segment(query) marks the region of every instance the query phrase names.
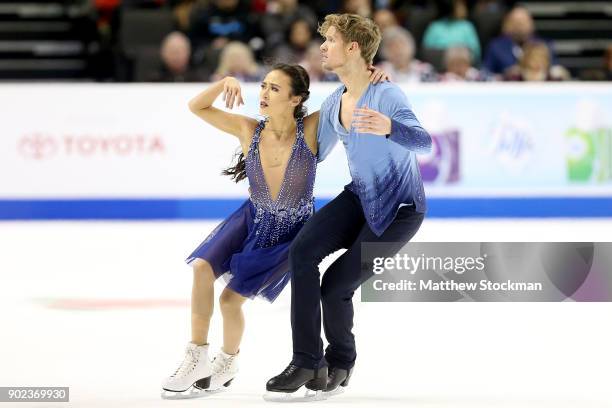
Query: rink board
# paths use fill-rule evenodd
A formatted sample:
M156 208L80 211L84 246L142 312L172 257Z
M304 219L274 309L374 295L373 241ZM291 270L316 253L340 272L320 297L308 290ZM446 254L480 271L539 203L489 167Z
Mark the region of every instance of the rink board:
M246 183L234 184L219 172L229 165L237 147L237 140L209 126L188 111L187 102L207 84L126 84L5 84L0 87L0 110L3 114L3 133L0 139L0 219L207 219L224 217L247 197ZM480 85L440 84L424 85L400 84L417 116L433 138L432 153L418 158L429 202L429 217L591 217L612 216L612 116L612 84L486 84ZM319 165L315 193L319 207L339 193L350 178L344 147L339 143L327 159ZM237 112L257 118L258 84L244 85L245 105ZM316 110L338 84L312 85L309 110Z

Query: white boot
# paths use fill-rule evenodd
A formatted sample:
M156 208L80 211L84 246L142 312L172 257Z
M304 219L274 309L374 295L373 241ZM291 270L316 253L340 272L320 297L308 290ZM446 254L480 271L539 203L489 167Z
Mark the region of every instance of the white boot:
M200 390L209 388L212 374L212 366L208 356L209 344L200 346L192 343L188 343L183 361L174 374L164 380L162 384L163 391L162 398L192 398L200 396ZM172 394L175 393L180 393L188 391L188 394Z
M221 349L212 362L212 377L210 386L208 391L216 391L229 386L239 370L238 359L238 354L231 355L226 353Z

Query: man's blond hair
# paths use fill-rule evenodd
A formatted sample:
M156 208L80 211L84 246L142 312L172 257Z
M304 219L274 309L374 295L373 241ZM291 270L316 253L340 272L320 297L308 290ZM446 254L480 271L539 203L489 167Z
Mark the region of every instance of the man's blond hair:
M318 31L324 37L329 28L333 26L341 35L344 41L349 43L354 42L358 43L361 51L361 55L367 64L371 64L380 44L382 36L380 29L371 19L353 14L331 14L326 16L324 22L319 26Z

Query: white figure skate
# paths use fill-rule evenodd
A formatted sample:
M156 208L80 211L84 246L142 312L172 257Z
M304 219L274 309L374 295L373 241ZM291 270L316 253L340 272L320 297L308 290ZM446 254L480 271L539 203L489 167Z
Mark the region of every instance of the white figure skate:
M161 396L164 399L177 399L196 398L206 396L205 390L209 388L212 375L212 365L208 357L208 345L199 346L190 342L186 347L184 360L174 374L165 379L162 385L163 390Z
M210 386L207 390L209 392L220 392L229 387L239 370L238 358L238 354L231 355L226 353L221 349L213 360L212 365L212 376Z

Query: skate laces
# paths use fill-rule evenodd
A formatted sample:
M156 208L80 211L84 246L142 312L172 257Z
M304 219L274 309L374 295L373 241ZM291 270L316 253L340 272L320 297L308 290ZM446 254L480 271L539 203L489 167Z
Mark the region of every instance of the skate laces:
M191 348L187 348L185 356L181 364L176 371L171 377L178 377L186 375L190 373L194 369L197 364L199 357L199 352L196 350Z
M230 355L227 357L225 357L219 354L220 355L215 356L215 357L212 363L213 365L212 371L217 374L222 374L226 372L233 361L236 355Z
M291 364L289 364L283 371L279 376L284 376L292 373L297 368L295 365Z

